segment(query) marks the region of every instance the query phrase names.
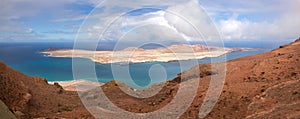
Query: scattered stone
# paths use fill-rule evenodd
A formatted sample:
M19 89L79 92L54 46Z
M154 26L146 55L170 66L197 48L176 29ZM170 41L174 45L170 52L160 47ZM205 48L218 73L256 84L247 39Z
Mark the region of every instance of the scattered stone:
M297 73L293 72L291 74L292 77L296 77L297 75Z
M293 56L294 55L290 55L286 58L292 58Z
M291 94L296 95L299 93L296 91Z
M23 112L19 111L15 111L14 113L17 117L21 117L25 115Z
M28 93L27 93L23 96L27 103L32 97L32 95Z

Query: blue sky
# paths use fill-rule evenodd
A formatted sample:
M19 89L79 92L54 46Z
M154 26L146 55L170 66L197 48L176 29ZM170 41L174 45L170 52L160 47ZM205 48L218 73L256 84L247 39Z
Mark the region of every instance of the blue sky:
M129 9L133 6L138 5L140 1L128 0L130 2L114 0L115 3L108 3L102 6L97 6L103 0L42 0L38 1L34 0L3 0L0 6L0 42L29 42L33 41L38 42L65 41L73 41L81 24L85 21L85 17L95 8L94 14L90 15L90 17L96 17L100 20L94 22L105 21L109 15L118 13L120 11ZM249 1L233 0L229 1L219 0L200 0L198 1L199 6L205 9L211 19L212 19L224 40L283 40L296 38L300 36L300 17L298 11L300 11L300 0L255 0ZM114 25L110 32L115 34L131 28L138 23L145 23L140 21L149 21L146 23L160 24L171 23L164 16L165 13L159 10L149 9L144 9L140 10L136 10ZM174 7L175 10L185 3L189 2L189 0L151 0L153 1L157 1L155 5L145 3L145 7L158 7L165 10ZM184 29L181 33L185 36L190 37L187 33L189 31ZM190 12L198 8L194 7L189 9ZM177 28L176 23L169 26ZM90 34L88 29L82 33ZM95 22L93 28L99 28ZM177 27L183 29L182 25ZM117 28L122 29L121 31L116 30ZM94 38L87 38L87 40L91 40ZM92 31L97 33L97 29Z

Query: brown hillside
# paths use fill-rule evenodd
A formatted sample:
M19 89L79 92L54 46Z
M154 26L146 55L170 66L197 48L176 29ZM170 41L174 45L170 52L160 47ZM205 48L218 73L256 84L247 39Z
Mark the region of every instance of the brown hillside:
M71 112L75 110L83 110L84 108L79 99L76 92L65 91L58 85L49 85L46 80L41 78L35 77L26 76L19 72L9 68L4 64L0 62L0 98L18 118L27 118L50 117L65 117L59 115L62 113L67 113ZM82 115L79 113L75 113L69 116L67 114L66 117L85 117L90 115L85 111L87 113Z
M219 99L212 112L208 114L207 118L270 118L274 117L283 118L288 117L299 118L300 110L299 111L300 103L300 87L299 89L300 81L300 61L300 40L299 40L269 52L253 56L246 57L230 61L226 63L227 67L225 86ZM179 77L171 81L164 83L165 87L156 95L147 99L140 99L132 97L122 92L118 87L118 85L113 82L107 84L102 87L111 101L116 105L128 111L141 113L154 111L161 108L171 101L178 88L178 83L181 77ZM199 64L201 77L202 77L198 91L192 104L186 112L181 118L183 119L188 118L198 118L198 113L207 90L211 75L217 74L218 73L209 71L211 65L204 64L200 66ZM195 74L195 68L192 68L185 73Z

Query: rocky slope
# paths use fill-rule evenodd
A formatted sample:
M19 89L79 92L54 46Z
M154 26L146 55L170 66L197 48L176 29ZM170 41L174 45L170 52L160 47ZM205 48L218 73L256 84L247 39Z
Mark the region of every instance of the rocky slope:
M78 97L76 92L64 91L61 86L57 84L53 85L49 85L46 80L41 78L28 76L25 75L8 67L4 64L0 62L0 98L8 107L18 118L29 118L48 117L91 117L87 111L86 112L84 108ZM61 114L73 112L73 111L83 110L84 114L77 113L73 113L70 115L66 114L63 116Z
M299 39L292 43L281 47L270 52L238 59L227 62L226 82L221 96L217 104L207 118L282 118L300 118L299 108L300 106L300 96L299 92L300 78L300 39ZM199 105L201 98L195 99L193 106L194 105ZM190 108L189 112L193 113L193 108Z
M230 61L226 63L227 67L225 84L221 96L211 112L207 116L208 119L219 118L246 118L250 119L255 118L300 118L300 51L300 38L294 42L269 52L253 56L246 57ZM0 98L18 118L56 117L73 118L94 118L84 108L76 93L63 90L59 85L50 85L43 79L35 77L29 77L7 67L1 63L0 66ZM201 77L197 93L191 105L187 110L180 118L184 119L189 118L198 118L198 113L206 93L211 77L218 74L220 72L212 72L210 64L201 64L183 73L191 74L188 81L180 82L182 74L173 80L157 85L163 85L162 91L149 98L135 98L123 92L119 87L131 90L130 88L122 84L113 81L101 86L109 100L119 107L127 111L140 113L149 112L160 109L169 103L177 93L179 84L186 83L189 87L189 81L193 81L196 67L201 67L199 73ZM89 96L94 96L96 92L89 92ZM187 90L185 94L192 93ZM105 118L114 118L112 117L102 117Z
M250 118L248 119L255 118L300 118L300 68L300 38L294 42L269 52L253 56L246 57L230 61L226 63L227 67L226 78L225 84L221 95L217 103L214 107L211 113L208 114L206 118ZM124 93L120 89L117 83L111 82L103 86L104 91L111 101L116 105L128 111L135 112L149 112L160 109L170 102L175 94L176 95L178 89L178 85L180 81L180 75L176 79L166 82L163 89L157 94L151 98L143 99L135 98ZM200 67L200 71L201 79L197 93L192 104L188 109L181 117L182 119L191 118L198 118L199 111L207 90L211 76L216 74L219 72L211 72L209 64L204 64L195 67ZM195 68L192 68L185 73L195 74ZM193 76L189 78L193 81ZM184 92L187 94L192 92Z

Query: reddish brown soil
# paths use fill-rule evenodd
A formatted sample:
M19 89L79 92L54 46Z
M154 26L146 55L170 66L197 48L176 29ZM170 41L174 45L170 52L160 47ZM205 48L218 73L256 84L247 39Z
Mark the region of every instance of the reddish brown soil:
M270 52L238 59L227 62L227 68L225 85L222 92L221 96L210 114L208 114L206 118L272 118L272 117L283 118L287 117L294 118L299 118L300 114L300 68L300 39L299 39L293 43L281 47ZM103 86L106 94L114 104L128 111L135 112L147 112L159 109L171 101L173 96L175 95L178 88L178 82L180 82L180 77L178 77L173 80L165 83L165 87L156 95L150 98L144 99L140 99L132 97L122 92L114 82L109 83ZM202 77L200 82L198 92L192 104L186 112L181 117L182 119L191 118L198 118L198 113L206 93L210 79L210 75L214 75L214 72L210 72L210 65L205 64L203 65L199 65L200 69L200 76ZM194 67L186 72L194 73Z
M78 117L78 118L85 117L91 117L89 113L85 111L85 109L77 95L77 92L73 92L65 91L58 85L49 85L46 80L41 78L35 77L26 76L23 74L8 67L4 64L0 62L0 98L18 118L26 118L31 119L29 118L46 117ZM67 116L67 114L75 110L84 110L85 114L77 113L73 113ZM66 114L66 115L61 115L61 113Z
M275 118L300 118L300 51L300 38L298 40L288 45L283 46L270 52L238 59L227 62L226 81L221 96L211 112L205 118ZM0 67L0 98L19 118L48 117L81 118L94 118L84 108L75 92L64 91L59 85L48 85L45 80L35 77L28 77L1 64ZM115 82L106 83L102 88L110 100L116 105L128 111L142 113L157 110L169 103L177 92L180 81L180 74L179 77L165 83L165 87L157 94L151 98L141 99L130 96L120 90ZM199 110L206 93L211 76L219 73L210 71L210 64L195 66L201 69L200 73L201 77L197 94L192 104L189 108L181 117L182 119L189 118L198 118ZM186 72L195 73L194 67ZM25 115L21 116L22 112Z

